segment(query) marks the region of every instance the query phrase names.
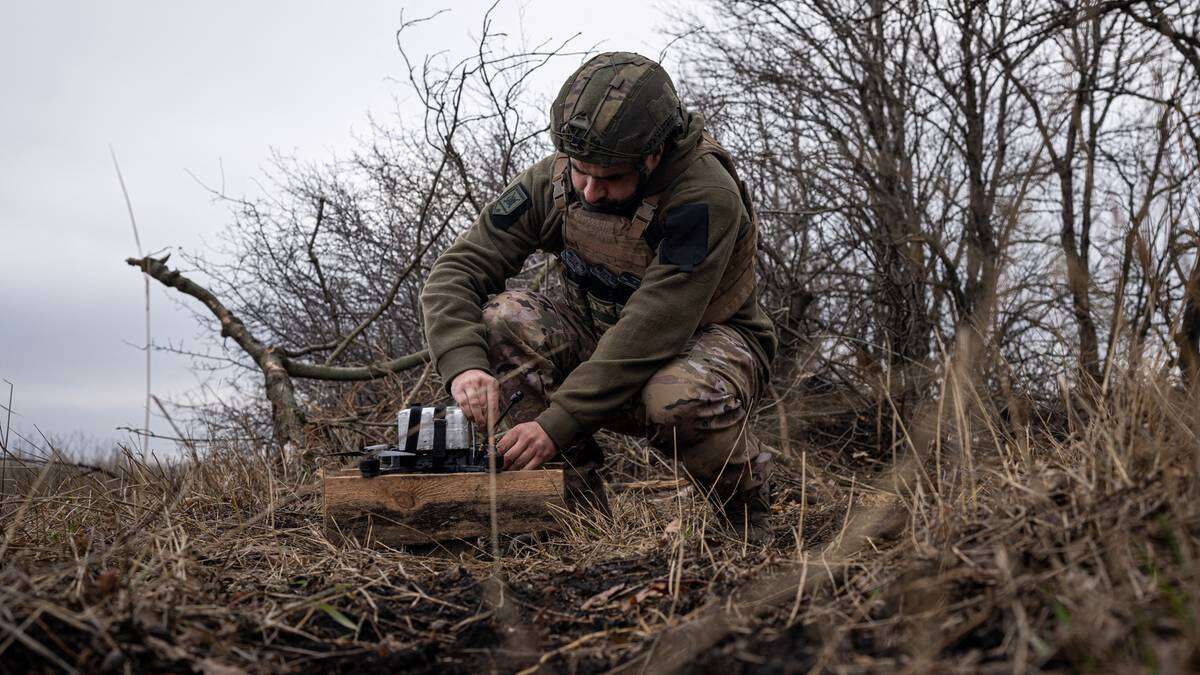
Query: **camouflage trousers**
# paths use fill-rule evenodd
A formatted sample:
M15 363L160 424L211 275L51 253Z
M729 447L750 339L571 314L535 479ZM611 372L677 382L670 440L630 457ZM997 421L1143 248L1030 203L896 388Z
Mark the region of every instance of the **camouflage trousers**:
M681 464L689 477L732 517L744 507L755 511L766 507L765 485L772 454L764 451L747 423L761 386L758 363L743 337L729 326L707 325L692 336L681 353L655 373L637 396L609 420L603 421L602 428L626 434L644 436L661 454ZM509 290L494 297L482 309L488 334L489 358L500 380L505 402L519 389L524 397L509 414L510 423L530 421L549 405L549 396L573 369L591 356L598 340L586 318L573 306L542 293ZM561 452L569 473L592 474L603 460L598 445L587 439Z

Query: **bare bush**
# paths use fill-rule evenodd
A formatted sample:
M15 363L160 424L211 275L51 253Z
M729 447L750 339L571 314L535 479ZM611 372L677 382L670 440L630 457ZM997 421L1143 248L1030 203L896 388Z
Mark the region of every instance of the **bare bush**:
M528 78L555 57L566 55L565 44L513 45L493 29L490 12L484 17L477 49L457 61L446 54L413 62L404 48L405 35L436 16L407 22L397 33L398 46L408 68L409 88L421 105L423 122L418 128L372 123L370 135L348 158L306 164L277 154L270 180L260 197L236 197L214 189L214 195L231 207L233 216L215 253L188 256L202 283L150 259L130 260L162 282L202 301L197 319L208 326L216 315L223 337L234 337L234 345L218 344L215 366L263 374L277 437L299 448L324 440L347 446L329 426L374 418L396 406L407 384L426 378L404 373L426 361L417 295L426 271L443 248L470 224L493 195L545 150L540 134L545 124L541 107L526 95ZM378 382L347 389L327 382ZM322 411L319 417L306 416L306 409Z
M761 257L769 294L786 333L806 344L813 381L858 384L867 409L882 385L896 393L928 383L936 344L971 350L997 393L1054 396L1058 373L1081 383L1103 383L1114 361L1125 362L1148 349L1171 354L1193 244L1178 237L1195 226L1195 214L1181 214L1177 205L1194 191L1196 84L1186 35L1150 30L1141 4L928 2L749 2L721 0L695 16L685 39L687 84L723 138L748 165L765 224ZM1194 11L1170 15L1170 27L1196 20Z

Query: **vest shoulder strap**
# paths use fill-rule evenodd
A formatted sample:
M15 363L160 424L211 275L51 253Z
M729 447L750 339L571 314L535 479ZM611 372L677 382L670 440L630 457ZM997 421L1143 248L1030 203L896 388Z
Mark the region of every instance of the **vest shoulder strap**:
M560 152L555 155L553 163L552 173L553 199L555 209L559 211L565 211L567 204L569 173L569 160L568 156Z
M632 230L631 235L638 237L643 237L647 232L654 220L659 198L657 194L646 197L639 206L635 212L632 219Z

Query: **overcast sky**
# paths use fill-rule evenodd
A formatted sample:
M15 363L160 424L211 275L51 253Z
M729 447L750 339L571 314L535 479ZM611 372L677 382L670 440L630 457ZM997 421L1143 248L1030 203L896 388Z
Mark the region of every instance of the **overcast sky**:
M12 431L38 438L34 426L85 451L127 438L117 426L141 426L145 359L139 350L144 330L142 278L122 261L137 251L108 149L110 142L118 154L146 250L204 247L227 221L228 215L187 173L235 194L254 193L272 148L314 160L353 146L353 131L366 129L366 115L417 120L406 90L394 80L404 75L394 38L401 19L454 8L411 35L409 46L416 55L469 45L489 2L170 2L79 2L22 3L6 8L0 33L0 377L14 384ZM577 44L657 55L670 38L654 31L662 17L645 2L622 0L583 4L533 0L500 3L496 28L516 34L523 28L531 42L583 33ZM202 331L162 288L152 288L153 341L196 347ZM154 353L153 391L175 398L199 390L186 358ZM547 96L578 62L565 59L547 70L539 86ZM0 405L7 403L8 385L0 382Z

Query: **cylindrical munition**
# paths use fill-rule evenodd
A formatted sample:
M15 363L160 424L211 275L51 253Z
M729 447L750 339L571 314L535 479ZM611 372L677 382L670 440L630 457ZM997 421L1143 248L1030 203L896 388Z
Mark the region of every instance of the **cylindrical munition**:
M475 450L474 427L458 406L427 406L410 408L399 411L397 420L398 428L399 448L408 452L431 451L436 449L453 450ZM440 436L436 427L444 423L444 440L441 448L435 448Z

